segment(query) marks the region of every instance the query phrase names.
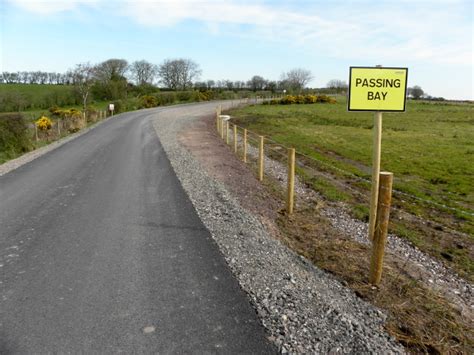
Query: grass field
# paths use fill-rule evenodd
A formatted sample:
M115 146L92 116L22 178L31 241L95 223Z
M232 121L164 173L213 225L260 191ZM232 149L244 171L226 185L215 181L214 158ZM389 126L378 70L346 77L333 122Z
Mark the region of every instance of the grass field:
M473 273L474 219L474 104L413 102L409 101L405 113L384 113L381 169L394 172L394 189L413 196L394 195L394 205L408 211L414 216L433 221L434 229L443 230L445 235L441 240L414 223L392 223L392 231L408 239L420 248L445 260L470 279ZM231 111L232 121L287 146L295 147L297 151L327 163L319 167L325 170L329 164L369 180L372 155L373 125L373 113L347 111L345 97L339 97L337 104L287 105L255 105ZM329 180L317 179L312 181L313 187L329 199L346 201L351 205L355 216L366 220L368 209L366 203L351 197L347 190ZM351 188L355 187L367 195L369 184L352 181ZM340 181L346 183L349 178L337 170L327 169ZM450 228L467 234L461 236L449 236ZM417 201L417 197L437 204Z
M5 112L46 109L54 105L63 106L77 104L77 99L72 86L62 85L50 85L28 84L0 84L0 100L1 104L0 111Z

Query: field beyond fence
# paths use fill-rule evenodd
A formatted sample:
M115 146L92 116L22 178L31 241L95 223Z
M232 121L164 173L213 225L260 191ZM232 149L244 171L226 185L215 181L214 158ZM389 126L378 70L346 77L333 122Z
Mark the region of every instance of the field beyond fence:
M472 111L472 104L444 104L440 106L430 103L410 102L406 113L396 122L396 116L386 115L383 144L382 169L394 171L396 177L389 226L391 244L385 256L383 269L372 269L373 256L380 251L367 240L366 224L354 220L367 222L371 183L370 172L373 114L355 114L353 118L345 109L345 102L339 98L339 103L283 106L278 104L245 106L230 109L222 116L217 108L216 126L218 134L235 154L251 168L265 187L264 195L281 206L273 216L265 215L276 223L277 237L290 248L334 276L359 296L382 310L388 315L385 328L412 353L471 353L474 347L472 307L473 253L472 166L469 162L474 137ZM435 143L429 142L439 136L443 138ZM291 183L296 169L296 185ZM436 179L430 175L433 170L438 174ZM254 203L262 203L261 198L255 198ZM431 161L435 155L441 161ZM405 155L391 156L398 152Z
M434 256L470 281L474 280L474 195L472 182L474 175L474 121L472 104L409 102L406 113L384 114L381 169L394 173L393 203L390 232L406 239L421 250ZM345 98L339 96L336 104L290 105L256 105L230 110L231 123L248 130L249 137L261 135L265 136L265 149L271 158L285 163L288 147L296 148L296 171L299 179L329 200L342 202L349 206L352 216L363 221L367 221L369 208L373 114L347 112ZM258 146L257 141L250 139L249 143Z

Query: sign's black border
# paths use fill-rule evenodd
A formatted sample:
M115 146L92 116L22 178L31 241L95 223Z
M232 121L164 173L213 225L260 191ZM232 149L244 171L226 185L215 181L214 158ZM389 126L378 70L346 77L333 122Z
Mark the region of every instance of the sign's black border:
M379 67L359 66L353 66L349 67L349 85L348 90L347 107L348 111L353 111L384 112L405 112L406 108L407 93L408 75L408 68L406 67ZM360 69L401 69L406 70L405 91L404 99L403 108L402 110L387 110L365 109L351 109L350 106L351 90L352 70L353 68Z

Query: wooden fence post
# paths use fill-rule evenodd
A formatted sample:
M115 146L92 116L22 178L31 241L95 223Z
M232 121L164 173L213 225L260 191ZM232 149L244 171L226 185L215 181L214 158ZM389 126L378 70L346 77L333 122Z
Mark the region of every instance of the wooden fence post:
M229 122L227 119L226 124L226 144L229 144Z
M224 130L225 122L223 118L221 118L221 139L224 140Z
M370 273L369 280L371 284L376 285L380 283L382 274L384 253L387 238L392 190L393 174L389 172L380 172L379 177L380 185L379 187L376 224L374 232L374 237L372 243L372 253L370 267Z
M238 149L237 142L237 127L234 123L233 128L233 136L234 142L233 140L234 146L234 153L238 154L237 153Z
M38 128L36 122L34 123L35 131L35 139L37 143L39 141L38 132Z
M264 160L264 136L259 136L259 181L263 181Z
M61 136L60 125L60 120L58 117L57 124L57 128L59 138Z
M247 163L247 129L244 129L243 136L243 159L244 163Z
M293 148L289 148L288 151L288 176L287 199L287 210L288 214L292 214L293 213L294 205L294 194L295 172L295 149Z

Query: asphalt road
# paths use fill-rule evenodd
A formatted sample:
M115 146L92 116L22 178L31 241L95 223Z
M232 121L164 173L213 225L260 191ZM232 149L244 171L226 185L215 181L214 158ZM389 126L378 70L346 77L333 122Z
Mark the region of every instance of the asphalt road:
M150 119L154 114L166 117L168 110L186 110L175 107L122 114L80 137L0 178L0 353L79 353L197 353L210 352L233 353L270 353L275 351L265 338L264 331L246 297L231 273L216 245L198 217L179 183L152 127ZM201 105L203 112L213 112L215 105Z

